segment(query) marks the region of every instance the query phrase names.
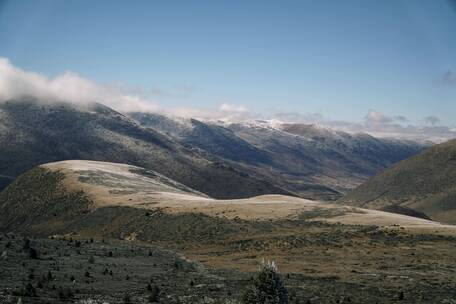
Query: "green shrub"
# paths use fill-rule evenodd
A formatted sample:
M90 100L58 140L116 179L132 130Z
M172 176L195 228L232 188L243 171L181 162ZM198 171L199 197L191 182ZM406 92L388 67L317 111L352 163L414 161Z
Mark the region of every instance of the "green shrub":
M38 255L39 255L37 250L33 248L30 247L28 250L28 254L27 254L29 259L38 259Z
M58 298L61 300L66 300L70 299L74 297L74 293L73 292L70 288L66 287L65 288L59 287L57 293Z
M288 304L288 292L284 285L282 280L277 271L277 268L274 262L263 262L257 275L253 279L253 286L249 287L244 293L242 297L242 304Z
M159 303L160 301L160 291L159 287L155 285L155 287L154 285L151 291L151 294L148 299L150 303Z
M91 255L88 260L89 263L91 264L95 263L95 259L93 255Z
M29 297L35 297L36 295L36 291L34 287L33 287L31 283L28 283L25 287L23 293L24 296Z

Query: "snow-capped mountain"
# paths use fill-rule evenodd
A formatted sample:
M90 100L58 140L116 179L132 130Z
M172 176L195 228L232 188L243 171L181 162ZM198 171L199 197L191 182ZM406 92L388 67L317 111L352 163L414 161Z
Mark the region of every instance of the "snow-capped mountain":
M274 120L256 120L244 122L232 122L212 120L207 121L177 118L159 114L132 113L128 115L142 125L168 135L188 147L199 149L209 157L222 159L232 166L305 197L324 199L335 199L368 178L396 162L415 154L426 146L412 141L376 138L366 134L351 134L314 124L292 124Z

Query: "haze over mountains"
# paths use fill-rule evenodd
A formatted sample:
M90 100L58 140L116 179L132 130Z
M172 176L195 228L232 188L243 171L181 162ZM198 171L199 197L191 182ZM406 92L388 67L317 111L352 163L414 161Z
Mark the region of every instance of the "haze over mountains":
M0 175L5 176L1 181L5 185L16 176L37 165L54 161L73 159L99 160L131 164L154 170L215 198L239 198L271 193L297 195L310 198L335 199L371 176L396 162L419 152L425 147L412 141L378 139L365 135L355 135L323 129L310 125L283 125L274 127L267 123L235 124L210 123L191 119L177 120L158 114L131 113L129 117L100 104L90 103L79 105L68 103L49 103L45 100L23 99L0 103L0 142L4 148L0 152Z

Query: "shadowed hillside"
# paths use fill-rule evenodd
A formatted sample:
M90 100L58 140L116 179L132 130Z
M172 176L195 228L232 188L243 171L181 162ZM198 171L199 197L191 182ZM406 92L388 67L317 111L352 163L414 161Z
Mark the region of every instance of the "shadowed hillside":
M349 204L369 208L380 209L390 205L397 205L421 212L435 220L451 223L456 223L456 141L452 140L432 147L418 155L403 161L368 181L342 198L340 202L344 204Z
M247 199L225 200L216 200L153 171L122 164L75 160L46 164L31 170L20 176L0 194L0 231L18 230L41 235L85 231L92 235L105 236L116 236L134 234L140 238L155 234L160 238L175 230L181 220L191 226L182 226L181 233L176 233L170 240L181 237L187 233L196 238L210 234L215 240L219 240L225 233L237 233L242 231L239 220L247 221L251 220L272 221L304 219L347 224L368 225L401 225L415 229L449 229L453 227L443 226L431 221L390 213L324 203L280 195L265 195ZM195 218L187 222L186 217ZM152 222L160 219L160 224Z
M141 113L128 114L142 125L166 134L186 146L198 148L209 156L222 158L232 166L307 198L329 200L334 200L372 176L397 162L420 152L426 146L410 141L375 138L366 134L353 135L312 125L296 124L271 124L264 121L245 123L204 122L193 119L173 118L158 114Z
M209 160L200 154L185 147L162 134L150 129L143 128L125 116L109 108L99 104L90 104L76 107L68 103L54 104L45 104L32 101L16 101L0 103L0 174L14 177L37 165L49 162L70 159L84 159L127 163L154 170L213 197L222 198L238 198L270 193L286 193L288 192L231 167L219 159Z

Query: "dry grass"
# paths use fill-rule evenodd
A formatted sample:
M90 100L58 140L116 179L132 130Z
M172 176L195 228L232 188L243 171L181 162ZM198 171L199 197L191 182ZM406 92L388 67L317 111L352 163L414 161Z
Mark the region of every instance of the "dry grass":
M247 199L225 200L218 200L209 198L200 193L173 181L161 176L161 180L144 175L139 172L137 167L119 164L85 161L66 161L44 165L45 167L65 174L64 182L67 188L72 191L84 191L94 203L95 208L111 206L122 206L146 209L154 209L159 208L169 213L201 213L209 216L220 217L228 219L265 220L295 219L306 213L310 220L353 225L366 225L389 226L396 225L404 227L410 232L456 234L456 226L442 224L432 221L396 214L326 203L281 195L264 195Z

